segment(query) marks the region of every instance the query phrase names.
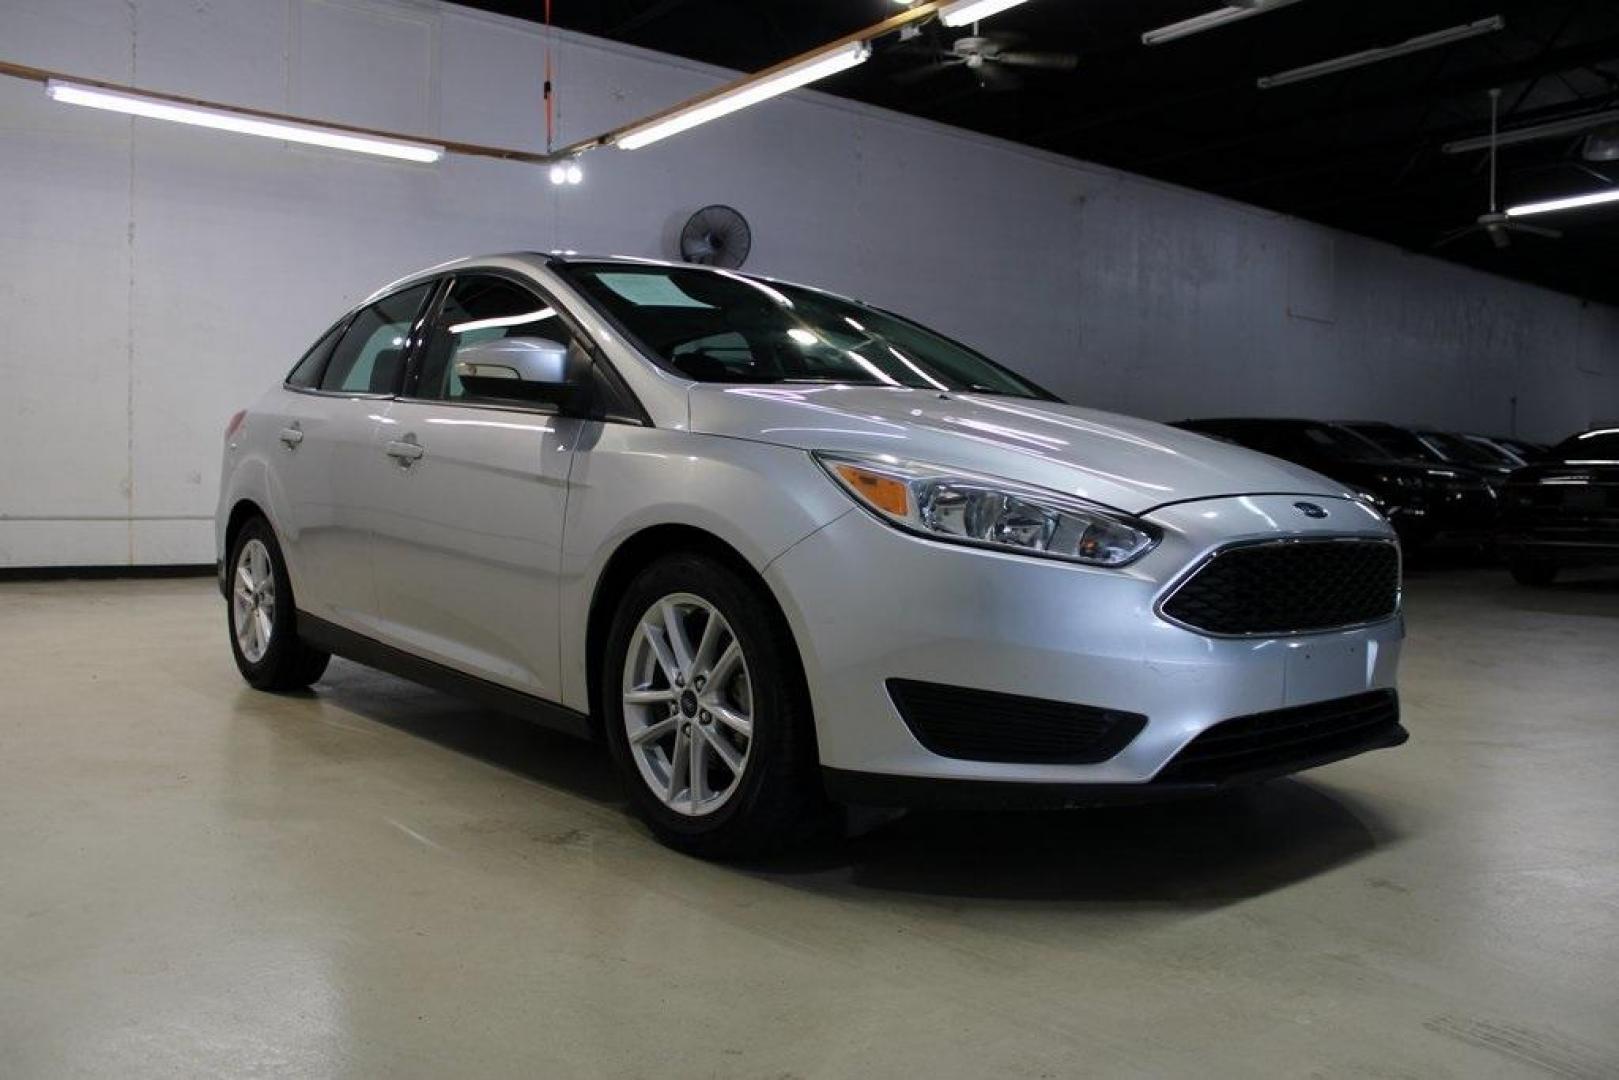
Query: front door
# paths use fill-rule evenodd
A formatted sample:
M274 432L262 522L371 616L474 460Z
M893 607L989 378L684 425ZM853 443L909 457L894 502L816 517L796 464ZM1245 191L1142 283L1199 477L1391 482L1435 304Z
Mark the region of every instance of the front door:
M551 305L530 289L501 275L468 274L457 276L427 331L418 370L412 374L413 392L390 404L373 452L377 511L373 523L373 555L384 640L410 652L509 687L554 700L559 699L558 578L571 446L583 422L558 416L553 409L481 400L466 391L455 372L455 356L460 349L499 337L544 337L567 344L572 334Z

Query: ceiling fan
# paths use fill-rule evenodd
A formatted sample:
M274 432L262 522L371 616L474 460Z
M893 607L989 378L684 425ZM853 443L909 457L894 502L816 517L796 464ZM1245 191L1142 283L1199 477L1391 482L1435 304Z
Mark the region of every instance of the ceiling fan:
M900 73L894 81L904 84L919 82L949 69L960 68L973 75L982 88L992 90L1016 89L1022 81L1013 69L1031 69L1057 71L1073 71L1079 66L1079 55L1072 53L1035 51L1016 48L1023 39L1019 34L975 34L952 41L947 48L928 42L932 57L929 64Z
M1498 112L1501 89L1494 88L1489 91L1491 99L1491 131L1489 151L1490 189L1489 210L1477 218L1475 223L1449 232L1434 245L1436 249L1450 244L1476 233L1484 233L1499 250L1510 247L1513 235L1527 235L1550 239L1560 239L1563 233L1559 230L1520 221L1510 217L1499 209L1497 193L1498 181Z

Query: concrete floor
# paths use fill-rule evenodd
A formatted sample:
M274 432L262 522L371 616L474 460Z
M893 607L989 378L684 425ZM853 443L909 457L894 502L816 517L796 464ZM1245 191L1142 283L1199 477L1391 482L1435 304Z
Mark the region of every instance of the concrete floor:
M1619 1076L1619 581L1590 579L1541 592L1514 588L1495 570L1414 573L1404 691L1412 743L1255 791L1199 804L1057 815L909 817L832 847L745 869L707 865L662 851L625 812L603 754L352 665L336 664L314 696L271 697L245 688L228 657L222 604L209 581L0 584L0 1077L138 1076L1041 1076L1109 1074L1356 1077Z

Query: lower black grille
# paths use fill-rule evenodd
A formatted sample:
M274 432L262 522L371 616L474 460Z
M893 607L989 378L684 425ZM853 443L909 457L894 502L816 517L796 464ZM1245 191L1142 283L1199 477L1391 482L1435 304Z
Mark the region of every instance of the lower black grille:
M1146 725L1146 716L1068 703L903 679L889 679L886 686L902 718L921 744L932 752L950 758L989 762L1091 764L1109 759L1125 747Z
M1397 609L1400 579L1398 550L1394 544L1380 540L1336 540L1274 542L1232 547L1219 552L1184 581L1161 605L1162 614L1178 623L1213 635L1260 636L1319 631L1371 622L1393 615Z
M1257 773L1286 773L1384 745L1392 745L1404 739L1396 691L1384 690L1233 719L1214 725L1195 738L1155 776L1156 783L1219 783Z

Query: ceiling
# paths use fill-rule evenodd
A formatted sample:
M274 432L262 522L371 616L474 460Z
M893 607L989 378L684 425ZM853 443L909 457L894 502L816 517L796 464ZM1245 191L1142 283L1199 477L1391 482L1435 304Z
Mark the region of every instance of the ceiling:
M991 91L960 65L915 78L928 59L927 41L944 46L969 32L931 24L921 40L882 39L869 63L816 85L820 90L1248 202L1425 251L1488 208L1487 154L1446 154L1443 143L1488 132L1491 87L1501 88L1502 129L1619 105L1619 3L1614 0L1309 0L1155 48L1142 45L1141 32L1220 7L1220 0L1031 0L984 23L983 32L1021 34L1020 49L1077 52L1077 71L1022 70L1018 85ZM898 9L888 0L553 0L553 19L561 27L740 70L758 69L886 17ZM1561 241L1522 236L1504 251L1477 233L1435 250L1439 256L1586 297L1619 303L1619 209L1617 205L1535 219L1566 231ZM1619 181L1619 162L1591 163L1581 157L1582 135L1505 147L1501 157L1502 203L1594 191ZM1317 79L1262 91L1255 78L1493 16L1506 20L1500 32ZM470 7L537 19L543 0L472 0Z

